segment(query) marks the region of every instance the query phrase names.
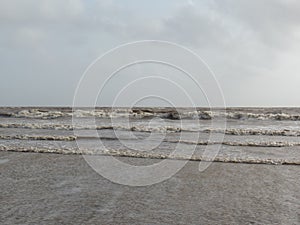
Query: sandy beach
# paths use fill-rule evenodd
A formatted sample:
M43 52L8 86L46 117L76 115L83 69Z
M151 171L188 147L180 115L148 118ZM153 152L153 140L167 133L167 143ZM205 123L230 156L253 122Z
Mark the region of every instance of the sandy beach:
M298 166L219 163L213 163L206 171L199 173L198 168L198 162L190 162L177 174L164 182L144 187L130 187L113 183L99 175L91 169L82 156L76 155L70 155L35 153L0 152L1 196L0 194L1 204L0 211L2 224L122 224L300 224L300 175ZM146 160L150 162L151 159L131 159L138 161Z

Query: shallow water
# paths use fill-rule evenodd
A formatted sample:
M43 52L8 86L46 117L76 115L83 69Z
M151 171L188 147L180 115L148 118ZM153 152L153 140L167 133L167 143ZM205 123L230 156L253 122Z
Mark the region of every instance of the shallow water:
M287 165L281 166L259 164L227 163L212 163L210 167L201 173L198 169L199 162L189 161L182 170L167 180L150 186L140 187L134 187L113 183L94 172L82 157L77 155L49 154L10 152L0 152L1 180L0 184L2 204L0 208L2 224L218 224L299 224L300 175L298 166ZM142 165L157 164L157 159L122 157L117 157L118 161L125 160L127 164Z

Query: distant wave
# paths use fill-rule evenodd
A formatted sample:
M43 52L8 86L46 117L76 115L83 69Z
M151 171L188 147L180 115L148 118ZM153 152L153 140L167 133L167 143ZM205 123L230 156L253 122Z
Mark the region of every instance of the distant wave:
M236 146L240 146L259 147L285 147L300 146L300 142L284 142L280 141L262 142L252 142L247 141L243 142L229 141L218 142L204 141L194 142L196 141L180 140L176 141L178 140L172 141L174 140L168 140L168 142L175 143L196 144L194 145L219 145Z
M42 129L65 130L72 130L74 129L72 125L54 124L38 124L20 123L13 123L11 124L0 124L0 128L15 128L32 129Z
M259 128L252 129L248 128L244 129L240 128L230 128L232 129L227 129L225 130L225 134L228 135L258 135L277 136L293 136L295 137L300 136L300 130L282 129L257 129ZM201 132L210 133L210 132L214 133L223 133L224 131L221 129L205 129Z
M222 129L208 129L210 128L203 129L199 129L193 128L189 129L175 126L158 126L152 127L140 125L130 126L123 126L119 125L111 126L107 125L101 126L75 126L68 124L41 124L19 123L14 123L10 124L0 124L0 128L12 128L35 129L63 130L72 130L76 129L81 130L122 130L126 131L147 132L159 132L163 133L165 132L169 133L184 132L189 132L212 133L223 133L227 135L235 135L239 136L246 135L255 135L278 136L289 136L296 137L300 136L300 130L286 129L265 129L253 128L255 129L249 128L229 128L224 130Z
M20 124L14 123L12 124L0 124L0 128L18 128L31 129L35 129L66 130L76 130L74 129L83 130L123 130L127 131L148 132L180 132L183 130L178 127L169 126L159 127L148 127L140 125L132 126L123 126L119 125L113 126L106 125L102 126L77 126L62 124L34 124L22 123Z
M187 119L191 119L208 120L222 118L237 120L249 119L266 120L281 120L300 121L300 113L296 114L285 113L281 112L262 112L258 111L250 112L238 110L234 111L230 110L230 111L219 110L219 111L200 110L192 111L185 110L178 112L174 110L168 109L160 109L162 110L154 109L125 109L121 108L119 109L107 109L87 110L63 111L56 110L26 109L14 112L1 112L0 116L5 117L25 118L42 119L54 119L62 117L71 117L73 116L77 118L93 117L100 118L130 117L131 118L142 118L157 117L161 118L174 120Z
M72 135L68 136L50 135L0 135L0 140L15 140L13 139L20 140L35 140L58 141L74 141L78 139L92 139L111 140L119 140L121 139L117 137L105 137L85 136L76 136ZM121 138L123 140L134 140L136 139L125 138Z

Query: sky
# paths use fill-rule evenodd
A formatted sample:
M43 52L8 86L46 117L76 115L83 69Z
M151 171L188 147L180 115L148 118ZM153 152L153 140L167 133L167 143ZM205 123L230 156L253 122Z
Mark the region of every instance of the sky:
M300 0L204 0L200 1L186 0L131 0L125 1L113 0L0 0L0 106L71 106L80 80L89 65L102 55L119 45L142 40L158 40L175 43L191 50L201 57L213 72L223 94L226 106L300 106ZM181 84L198 106L210 104L205 100L206 93L200 93L179 71L159 65L137 65L121 71L118 77L107 84L97 105L112 105L121 89L134 80L139 80L129 88L127 95L123 93L117 103L123 106L132 104L151 92L156 93L161 99L170 100L176 105L185 106L186 100L172 84ZM155 106L164 104L160 99L145 98L138 104ZM167 77L169 82L165 79L160 80L154 79L159 75ZM142 83L144 75L153 77ZM213 90L207 98L213 98ZM98 76L107 76L105 73Z

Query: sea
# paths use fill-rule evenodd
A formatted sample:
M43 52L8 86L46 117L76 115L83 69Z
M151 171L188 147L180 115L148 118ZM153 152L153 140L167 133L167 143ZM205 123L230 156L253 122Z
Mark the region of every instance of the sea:
M278 164L300 165L300 108L228 108L224 109L218 108L197 108L141 107L130 108L118 107L75 108L67 107L1 107L0 112L0 151L31 152L50 154L108 155L135 158L172 159L200 161L209 161L229 163Z

